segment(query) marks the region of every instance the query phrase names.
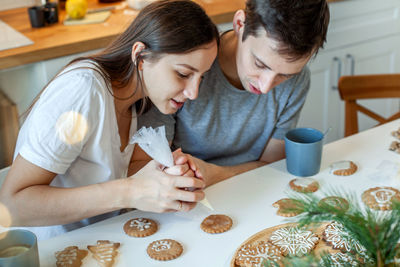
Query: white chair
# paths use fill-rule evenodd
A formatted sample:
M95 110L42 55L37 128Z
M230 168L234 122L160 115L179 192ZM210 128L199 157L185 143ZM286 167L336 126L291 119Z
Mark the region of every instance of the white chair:
M0 188L2 185L3 181L4 181L7 174L10 168L11 167L8 167L4 168L0 170Z

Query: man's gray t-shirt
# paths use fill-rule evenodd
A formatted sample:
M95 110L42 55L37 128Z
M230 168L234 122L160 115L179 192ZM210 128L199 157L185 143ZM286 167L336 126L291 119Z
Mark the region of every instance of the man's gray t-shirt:
M300 74L296 75L272 89L266 94L256 95L244 90L240 90L231 85L222 72L217 59L210 70L205 76L200 86L198 98L192 101L187 101L181 109L173 116L166 117L155 108L144 115L142 122L145 126L158 125L161 119L166 126L168 135L172 135L168 132L173 129L173 123L175 123L175 134L172 147L174 149L181 147L184 152L207 161L220 165L235 165L247 162L259 160L266 145L270 138L283 139L286 132L296 125L309 88L310 78L309 68L305 67Z

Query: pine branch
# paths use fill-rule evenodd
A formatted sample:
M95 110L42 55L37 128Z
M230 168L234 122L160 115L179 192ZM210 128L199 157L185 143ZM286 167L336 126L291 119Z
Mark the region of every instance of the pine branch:
M344 192L345 191L331 189L325 196L336 196L344 198L349 202L350 207L347 212L343 207L337 207L326 204L321 204L320 199L310 194L296 194L290 193L289 197L299 205L294 208L285 210L288 212L301 209L303 213L294 218L300 226L304 226L323 222L336 221L342 224L350 237L358 241L366 250L366 256L374 261L377 266L381 266L393 263L395 257L398 253L398 243L400 239L400 203L395 201L392 205L392 211L378 211L372 210L368 207L361 207L358 203L356 195ZM364 266L371 265L370 261L362 265ZM350 249L356 251L354 247Z

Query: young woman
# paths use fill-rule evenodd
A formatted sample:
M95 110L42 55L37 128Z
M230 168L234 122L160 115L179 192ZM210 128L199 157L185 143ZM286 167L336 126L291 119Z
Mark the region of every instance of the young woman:
M121 208L135 208L147 211L162 212L192 209L204 196L202 189L205 185L202 180L190 177L193 173L187 163L187 157L179 151L174 152L175 166L162 171L158 163L152 161L135 174L125 179L130 161L135 146L128 142L137 129L137 119L151 102L163 114L175 113L187 99L196 99L202 75L209 70L217 54L218 31L201 7L189 0L158 1L143 9L125 32L103 51L95 55L76 59L66 66L44 89L34 104L20 131L15 154L15 159L0 192L0 200L9 210L13 226L42 226L31 228L41 240L115 215ZM193 187L200 189L192 192L180 188Z

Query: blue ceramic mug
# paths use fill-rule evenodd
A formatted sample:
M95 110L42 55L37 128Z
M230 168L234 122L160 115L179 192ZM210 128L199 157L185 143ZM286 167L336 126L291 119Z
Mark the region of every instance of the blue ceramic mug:
M0 234L0 267L39 267L39 257L37 243L37 239L34 233L27 230L19 229L14 229Z
M288 172L296 176L305 177L314 175L318 173L320 169L321 160L322 154L323 140L324 134L318 130L311 128L296 128L291 130L286 134L284 139L285 143L286 164Z

